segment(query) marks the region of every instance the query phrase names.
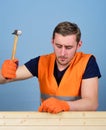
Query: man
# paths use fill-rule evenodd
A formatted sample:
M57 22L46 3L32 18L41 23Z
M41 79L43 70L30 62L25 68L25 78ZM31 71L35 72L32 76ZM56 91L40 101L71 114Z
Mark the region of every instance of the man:
M0 76L0 82L1 84L19 80L22 80L30 78L34 76L38 77L39 84L40 88L41 96L42 103L38 110L41 112L45 112L56 113L64 111L75 111L92 110L97 110L98 106L98 80L101 76L96 60L94 56L90 54L85 54L81 52L78 52L78 50L82 45L81 37L81 33L79 28L75 23L71 23L66 21L66 22L59 23L55 28L53 34L52 40L52 44L54 51L53 53L45 55L39 56L29 61L22 66L18 66L18 60L7 60L3 63Z

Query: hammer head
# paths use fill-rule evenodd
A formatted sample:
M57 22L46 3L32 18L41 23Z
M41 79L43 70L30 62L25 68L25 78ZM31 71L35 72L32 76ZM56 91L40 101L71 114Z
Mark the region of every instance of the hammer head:
M22 31L20 30L13 30L15 31L11 34L17 35L17 36L22 34Z

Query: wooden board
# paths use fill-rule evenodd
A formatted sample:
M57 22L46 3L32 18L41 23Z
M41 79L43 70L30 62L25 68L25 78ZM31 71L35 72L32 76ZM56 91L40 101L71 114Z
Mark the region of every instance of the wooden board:
M106 130L106 112L102 112L104 111L100 112L64 112L57 114L44 113L36 112L0 112L0 130Z

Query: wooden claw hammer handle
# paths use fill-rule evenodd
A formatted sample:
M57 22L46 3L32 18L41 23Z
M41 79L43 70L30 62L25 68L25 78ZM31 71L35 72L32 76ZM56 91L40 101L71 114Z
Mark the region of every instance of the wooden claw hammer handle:
M16 35L14 36L14 40L13 47L12 54L11 58L12 60L15 59L16 50L17 46L18 39L18 35Z

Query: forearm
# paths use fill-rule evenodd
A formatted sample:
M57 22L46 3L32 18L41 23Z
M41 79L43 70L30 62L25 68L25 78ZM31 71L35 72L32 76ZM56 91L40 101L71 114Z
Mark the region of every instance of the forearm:
M2 76L1 72L1 68L0 70L0 84L4 84L6 81L6 79Z
M87 98L83 98L85 99L82 99L74 101L70 101L66 102L68 103L70 107L70 111L93 111L97 110L98 106L98 100L95 100L93 101Z
M12 81L13 80L6 79L2 76L1 72L1 68L0 71L0 84L4 84Z
M11 82L16 81L23 80L33 77L33 76L24 65L19 67L18 67L15 73L16 73L16 77L9 79L10 78L7 79L2 76L1 69L0 72L0 84L8 83Z

